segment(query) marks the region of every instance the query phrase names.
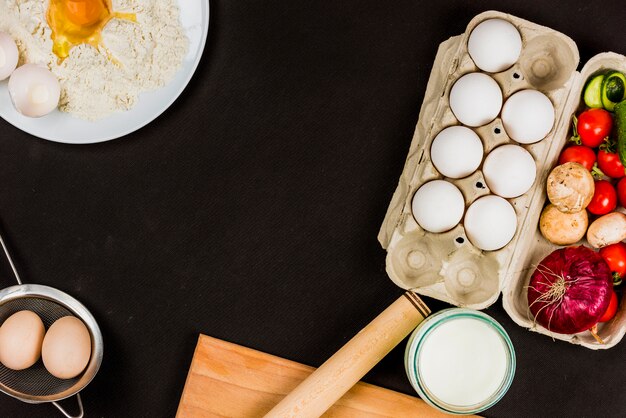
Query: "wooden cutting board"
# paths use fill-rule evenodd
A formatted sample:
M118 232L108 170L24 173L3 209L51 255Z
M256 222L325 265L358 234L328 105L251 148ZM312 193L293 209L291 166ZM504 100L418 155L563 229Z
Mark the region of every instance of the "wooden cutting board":
M200 334L177 413L177 418L216 417L261 417L267 412L312 372L314 368L210 337ZM323 417L418 417L433 418L450 417L432 408L420 399L365 383L359 382L326 413Z

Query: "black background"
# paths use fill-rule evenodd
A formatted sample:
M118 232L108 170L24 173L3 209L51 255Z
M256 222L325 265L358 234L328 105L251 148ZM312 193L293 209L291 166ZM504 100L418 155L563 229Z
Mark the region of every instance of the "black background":
M566 33L578 43L582 63L603 50L626 53L625 6L619 1L555 3L532 1L368 1L212 0L208 44L196 75L178 101L153 123L128 137L98 145L74 146L43 142L0 120L0 219L24 281L54 286L75 296L93 312L104 334L105 356L100 372L83 393L87 416L120 417L174 416L199 332L314 366L319 365L402 293L387 277L384 268L385 253L375 238L403 167L438 43L463 32L472 16L489 9L501 10ZM506 327L517 350L517 375L505 399L484 414L491 417L586 416L626 416L626 344L596 352L526 331L512 322L498 302L486 311ZM368 382L414 394L403 372L403 343L365 378ZM51 405L29 405L5 396L0 398L0 416L60 416ZM3 285L14 284L7 266L1 267ZM447 305L427 299L434 311Z

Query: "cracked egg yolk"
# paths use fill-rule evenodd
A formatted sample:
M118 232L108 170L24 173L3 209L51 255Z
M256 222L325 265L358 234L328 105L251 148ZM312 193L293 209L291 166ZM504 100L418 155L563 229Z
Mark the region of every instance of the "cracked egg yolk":
M52 31L53 51L61 60L67 57L73 47L82 44L88 44L97 48L102 45L101 40L101 32L110 20L114 18L136 21L135 14L114 12L112 10L111 0L50 0L46 18Z

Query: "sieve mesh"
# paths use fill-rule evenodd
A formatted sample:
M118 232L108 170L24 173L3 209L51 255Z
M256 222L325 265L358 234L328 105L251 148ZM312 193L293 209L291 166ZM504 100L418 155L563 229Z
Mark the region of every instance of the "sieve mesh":
M58 379L48 372L40 359L35 365L27 369L19 371L11 370L0 363L0 389L4 390L9 389L22 395L31 396L53 396L69 389L80 380L82 374L72 379ZM47 329L59 318L67 316L75 316L72 312L63 306L53 301L38 297L22 297L7 301L0 306L0 324L4 322L7 318L16 312L23 310L30 310L39 315Z

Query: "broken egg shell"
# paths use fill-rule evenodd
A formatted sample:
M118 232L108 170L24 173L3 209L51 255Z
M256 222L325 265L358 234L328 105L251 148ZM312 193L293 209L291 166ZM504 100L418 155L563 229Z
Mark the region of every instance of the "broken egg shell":
M13 103L17 111L26 116L31 117L41 117L53 111L58 105L60 97L60 85L56 76L46 68L42 66L34 64L25 64L18 68L12 73L8 83L8 89Z
M8 78L18 65L19 53L15 42L11 36L3 32L0 32L0 81Z

